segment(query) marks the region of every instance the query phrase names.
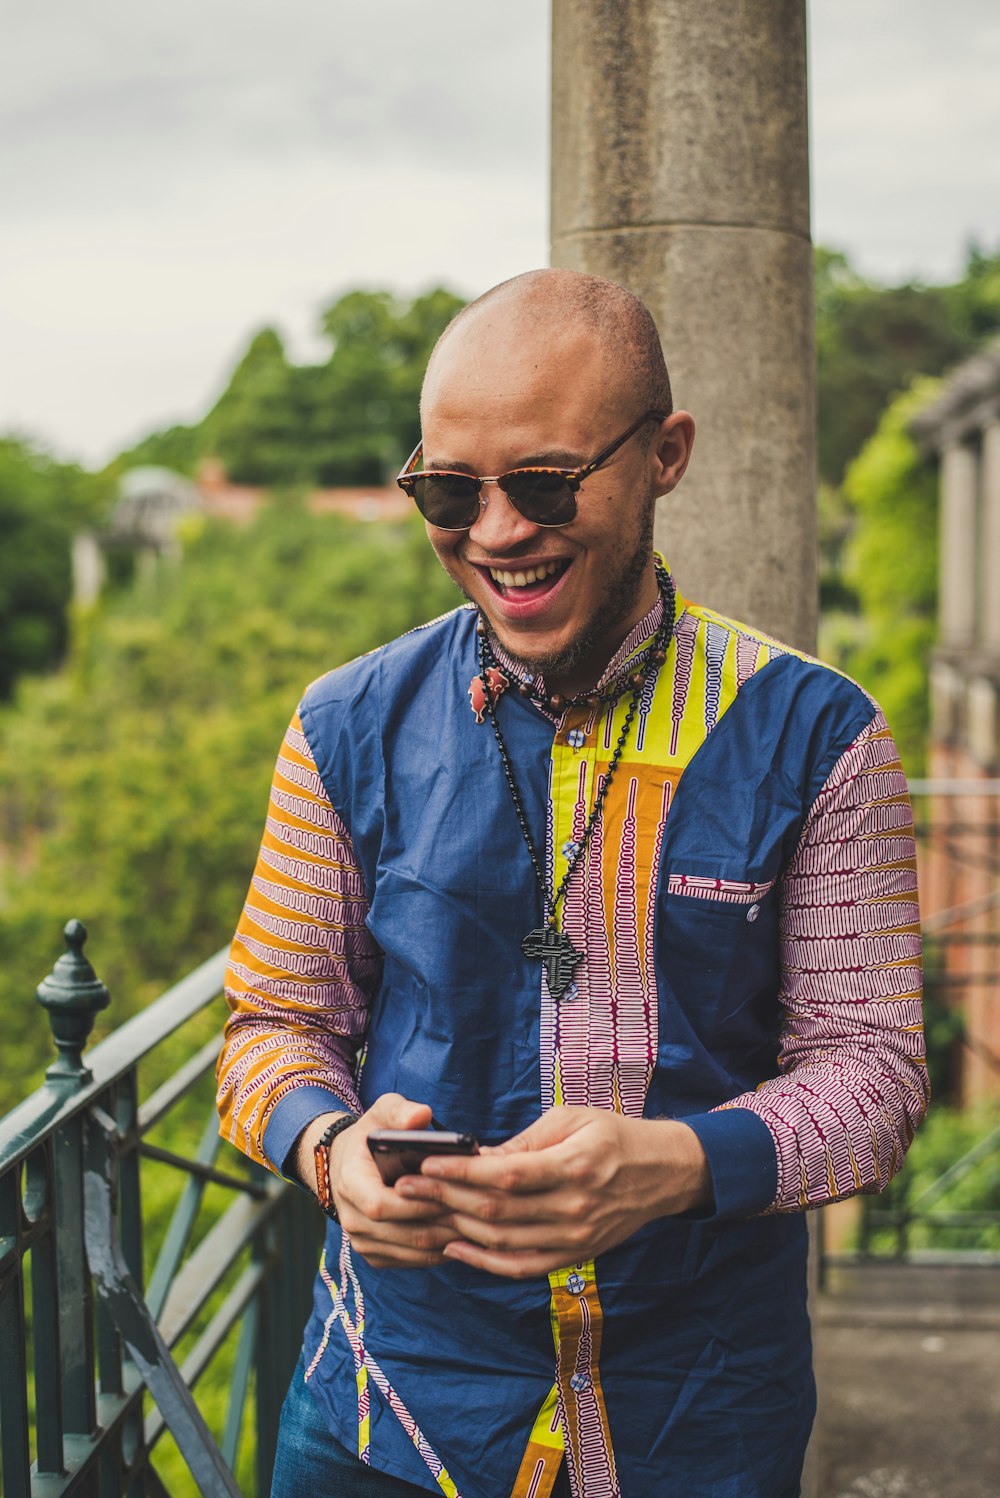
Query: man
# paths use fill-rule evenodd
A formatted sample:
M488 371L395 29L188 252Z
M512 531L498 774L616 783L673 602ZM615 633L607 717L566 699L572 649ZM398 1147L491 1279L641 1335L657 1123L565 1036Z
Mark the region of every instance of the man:
M796 1493L814 1405L805 1299L806 1207L886 1184L926 1106L911 814L895 747L872 699L834 671L684 599L651 549L654 503L679 483L692 452L693 418L673 408L658 335L645 307L619 286L577 273L547 270L509 281L463 310L431 357L422 396L422 444L400 477L426 516L431 545L472 604L332 673L307 691L280 756L260 859L233 949L219 1099L226 1135L252 1156L301 1181L333 1211L301 1364L285 1404L274 1492L346 1495L438 1492L484 1498L546 1494L782 1498ZM483 1154L426 1161L421 1172L384 1186L366 1143L373 1127L426 1128L432 1116L445 1127L477 1135Z

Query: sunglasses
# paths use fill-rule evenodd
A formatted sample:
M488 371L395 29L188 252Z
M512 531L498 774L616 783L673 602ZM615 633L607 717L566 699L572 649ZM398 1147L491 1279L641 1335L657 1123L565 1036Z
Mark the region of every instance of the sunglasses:
M537 526L564 526L575 518L577 511L576 491L587 477L598 469L642 427L651 421L662 422L667 413L650 409L589 462L578 468L532 467L518 468L497 476L479 476L447 470L421 470L416 466L422 459L422 442L417 445L397 479L399 486L413 499L424 518L436 528L456 531L470 528L477 520L483 503L482 486L487 483L497 483L519 514Z

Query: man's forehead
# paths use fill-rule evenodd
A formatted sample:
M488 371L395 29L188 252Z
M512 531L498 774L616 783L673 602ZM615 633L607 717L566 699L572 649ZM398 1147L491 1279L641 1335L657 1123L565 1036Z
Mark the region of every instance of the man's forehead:
M504 303L499 308L487 307L457 324L441 342L428 368L423 391L424 404L450 403L457 397L466 402L481 393L491 398L503 393L563 389L589 382L592 377L605 378L605 352L595 330L579 319L557 319L542 315L532 316L523 305L511 310L517 315L506 316Z

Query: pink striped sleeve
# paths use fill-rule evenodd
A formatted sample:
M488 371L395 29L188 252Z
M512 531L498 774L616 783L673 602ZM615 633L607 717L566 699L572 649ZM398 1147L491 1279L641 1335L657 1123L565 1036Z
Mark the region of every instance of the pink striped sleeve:
M816 800L781 886L780 936L784 1017L779 1065L783 1074L725 1105L752 1110L766 1123L773 1137L778 1161L778 1189L770 1211L794 1211L885 1186L899 1166L929 1099L921 1013L921 955L912 813L897 750L881 713L838 761Z
M319 1105L328 1093L352 1110L360 1111L354 1080L356 1052L367 1028L370 998L379 978L381 955L364 922L369 907L348 832L329 801L297 716L289 727L276 766L265 830L252 882L231 949L225 985L230 1012L218 1068L218 1103L224 1136L256 1161L273 1167L263 1148L264 1135L277 1104L297 1089L313 1088Z

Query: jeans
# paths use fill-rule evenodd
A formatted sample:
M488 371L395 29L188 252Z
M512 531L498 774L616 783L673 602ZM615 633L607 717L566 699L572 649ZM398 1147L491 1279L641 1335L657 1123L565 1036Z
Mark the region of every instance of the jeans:
M270 1498L426 1498L429 1490L364 1464L331 1433L304 1380L304 1363L301 1356L292 1378L281 1414ZM564 1462L556 1481L553 1498L570 1493ZM468 1495L464 1498L506 1498L483 1490Z

